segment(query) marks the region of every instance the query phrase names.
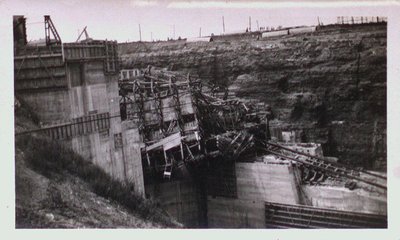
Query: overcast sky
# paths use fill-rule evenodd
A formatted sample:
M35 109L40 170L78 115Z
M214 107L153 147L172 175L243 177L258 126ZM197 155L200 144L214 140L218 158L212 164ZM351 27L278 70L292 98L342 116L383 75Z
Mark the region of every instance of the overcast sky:
M160 1L144 0L140 1L128 0L52 0L12 0L0 0L0 6L15 14L25 15L27 19L28 40L44 38L43 15L48 14L50 15L63 41L68 42L75 41L79 32L86 26L90 37L97 39L103 39L116 40L120 42L139 40L139 24L141 25L142 41L150 41L152 36L154 40L158 39L162 40L173 37L175 27L175 37L198 37L201 26L202 35L222 34L222 16L224 16L226 32L243 31L248 27L250 16L252 29L257 29L257 22L260 27L271 26L275 27L282 26L316 25L318 15L323 24L335 23L337 16L384 16L385 12L382 7L347 7L332 2L327 5L309 5L302 3L290 3L283 5L274 1L270 2L258 0L250 1L228 1L224 0L204 1L192 1L174 0ZM372 5L371 1L367 5Z

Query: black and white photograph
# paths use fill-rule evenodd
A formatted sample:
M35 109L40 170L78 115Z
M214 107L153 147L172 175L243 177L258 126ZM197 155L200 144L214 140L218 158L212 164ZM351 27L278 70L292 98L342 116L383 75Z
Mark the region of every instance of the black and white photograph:
M388 84L388 77L399 78L387 70L400 67L387 57L393 48L388 38L400 32L393 33L392 23L399 20L390 18L400 8L382 4L342 5L333 1L312 2L303 6L300 1L289 1L286 5L277 1L168 1L142 0L36 1L0 1L9 15L5 27L11 41L10 77L12 107L10 112L11 154L13 191L12 220L15 230L30 229L248 229L340 229L389 230L390 205L397 204L389 199L396 184L388 184L387 178L400 179L400 164L388 161L397 149L388 148L390 129L397 131L389 118L388 91L399 88Z

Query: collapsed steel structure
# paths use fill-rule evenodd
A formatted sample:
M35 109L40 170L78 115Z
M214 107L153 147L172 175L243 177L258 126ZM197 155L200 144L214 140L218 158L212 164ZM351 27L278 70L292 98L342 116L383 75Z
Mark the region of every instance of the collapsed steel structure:
M386 177L363 170L342 165L336 162L331 162L321 157L315 156L292 149L277 142L271 142L269 135L269 121L273 115L269 106L260 109L248 104L229 94L226 88L212 86L190 76L159 69L149 66L141 76L122 81L120 81L121 109L121 114L124 118L134 121L138 126L145 145L142 149L143 159L146 159L147 170L152 169L156 172L162 172L163 177L170 179L174 168L188 163L200 165L207 164L212 166L233 164L241 156L251 153L267 153L275 155L279 159L289 161L298 165L305 173L302 180L322 182L328 177L347 179L346 188L355 189L357 182L386 190Z
M225 158L235 159L253 145L253 136L237 131L246 129L245 124L253 123L254 126L260 123L260 113L237 100L231 99L222 99L217 96L220 92L213 87L208 86L200 81L187 76L160 70L149 67L142 76L125 81L120 81L121 109L121 116L136 123L145 145L142 149L143 159L146 159L147 169L151 168L157 172L161 171L164 178L171 178L173 166L178 166L182 164L200 164L203 158L221 156Z

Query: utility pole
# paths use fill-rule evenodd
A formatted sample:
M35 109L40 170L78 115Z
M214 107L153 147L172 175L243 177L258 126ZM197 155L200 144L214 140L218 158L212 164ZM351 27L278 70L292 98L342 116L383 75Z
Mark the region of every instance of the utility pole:
M259 31L260 30L258 20L256 20L257 27L257 31Z
M200 26L199 33L199 37L201 37L201 28Z
M251 16L249 16L249 32L251 32Z
M175 39L175 23L173 26L173 39Z
M139 30L140 42L142 41L141 30L141 25L139 23Z
M151 41L153 41L153 33L151 31Z
M225 29L224 16L222 16L222 20L223 30L223 34L225 34Z
M318 21L318 26L320 26L320 23L319 16L317 17Z

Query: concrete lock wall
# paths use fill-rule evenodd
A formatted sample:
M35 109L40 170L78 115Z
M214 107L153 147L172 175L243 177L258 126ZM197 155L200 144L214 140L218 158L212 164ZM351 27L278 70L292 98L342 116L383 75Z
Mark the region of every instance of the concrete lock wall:
M298 183L296 182L292 167L288 165L274 164L270 164L258 162L252 163L239 163L236 163L237 189L237 198L212 197L208 196L207 203L208 226L212 228L242 228L246 227L253 228L265 228L265 201L292 204L299 204L299 196L297 188Z
M53 139L61 139L76 152L100 167L116 179L135 183L136 191L144 196L144 188L141 161L139 135L137 130L133 130L126 126L122 129L121 125L118 89L118 74L105 74L104 61L100 59L94 60L73 62L68 60L64 62L61 54L41 54L43 55L15 56L15 87L16 95L22 99L38 114L42 126L55 126L51 135ZM75 125L57 129L59 125L72 123ZM91 121L100 117L105 119Z

